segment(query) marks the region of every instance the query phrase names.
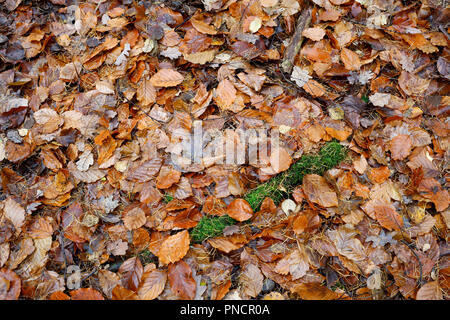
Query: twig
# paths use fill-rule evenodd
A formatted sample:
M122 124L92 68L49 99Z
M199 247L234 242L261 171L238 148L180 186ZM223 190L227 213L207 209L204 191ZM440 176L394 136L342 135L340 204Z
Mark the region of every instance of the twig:
M298 18L296 28L293 36L290 43L287 48L282 62L281 66L284 72L290 74L294 65L295 58L300 50L303 41L303 37L302 33L305 28L310 24L311 18L311 9L308 3Z
M422 281L423 275L422 268L422 264L419 257L415 251L406 241L402 240L400 241L407 246L412 252L417 260L419 265L419 271L420 273L418 281L417 281L419 286L422 286Z

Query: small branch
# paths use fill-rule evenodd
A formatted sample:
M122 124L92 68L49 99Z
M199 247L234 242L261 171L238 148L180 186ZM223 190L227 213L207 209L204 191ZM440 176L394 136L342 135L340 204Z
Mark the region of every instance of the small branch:
M308 3L298 18L296 28L293 36L290 43L287 48L282 62L281 66L284 72L290 74L294 65L295 58L300 50L303 40L303 36L302 34L303 30L309 26L311 19L311 8Z

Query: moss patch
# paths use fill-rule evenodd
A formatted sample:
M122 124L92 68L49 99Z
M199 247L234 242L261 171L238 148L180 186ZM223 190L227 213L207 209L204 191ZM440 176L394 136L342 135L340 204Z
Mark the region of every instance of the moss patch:
M286 171L277 175L273 178L250 191L243 197L250 205L254 211L258 211L262 202L266 197L272 198L277 206L283 199L287 199L294 188L302 183L303 175L310 174L316 174L321 175L326 171L338 165L346 156L346 149L336 141L326 143L316 155L304 155Z
M267 197L272 198L277 206L283 199L288 198L290 194L302 181L305 174L317 174L322 175L325 171L330 169L339 164L346 156L346 149L337 142L329 142L323 146L321 150L315 155L304 155L286 171L277 175L265 183L260 185L247 193L244 198L250 205L254 211L258 211L263 200ZM237 221L226 215L218 217L203 217L197 225L191 231L191 240L196 243L204 241L206 239L222 235L225 227L235 224Z
M234 225L237 221L226 215L218 217L203 217L196 226L192 229L191 234L191 238L193 242L201 242L206 239L219 236L223 234L223 229L227 226Z

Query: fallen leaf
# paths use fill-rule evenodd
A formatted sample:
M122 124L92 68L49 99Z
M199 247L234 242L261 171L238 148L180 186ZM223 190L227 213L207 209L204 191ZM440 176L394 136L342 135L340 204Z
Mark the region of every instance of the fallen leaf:
M331 188L323 177L315 174L309 174L304 176L302 185L304 194L310 201L318 204L324 207L331 207L338 206L338 201L336 193Z
M193 300L195 296L196 292L196 282L193 277L191 267L187 263L182 260L178 261L178 262L170 264L168 268L168 277L170 285L171 290L179 297L184 300Z
M416 300L441 300L443 299L441 291L441 288L439 287L439 283L436 279L436 281L431 281L425 284L417 291Z
M161 69L155 74L150 78L150 84L156 87L171 87L176 86L183 82L184 78L184 76L178 72L172 69Z
M312 28L307 28L303 30L302 35L314 41L320 41L324 37L326 33L325 32L322 28L318 27L314 27Z
M162 243L157 255L159 259L162 264L167 264L177 262L185 256L189 249L190 240L188 230L184 230L166 238Z
M83 288L71 291L70 290L70 295L72 300L105 300L101 293L94 289L90 288Z
M234 199L228 206L226 210L226 213L232 218L238 221L245 221L251 218L253 214L253 211L250 205L246 200L242 199Z
M219 107L223 109L227 109L231 107L236 98L236 90L232 83L227 79L224 79L219 82L219 84L217 88L216 87L214 99Z
M354 52L344 47L341 51L341 60L343 61L344 65L347 70L359 70L361 66L361 62L358 55Z
M163 291L166 283L167 277L167 272L160 270L151 270L143 274L142 280L137 291L140 298L144 300L152 300L158 297Z

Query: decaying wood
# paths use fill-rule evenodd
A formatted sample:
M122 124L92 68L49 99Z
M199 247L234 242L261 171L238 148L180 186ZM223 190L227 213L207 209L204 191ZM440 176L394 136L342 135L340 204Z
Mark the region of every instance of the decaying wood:
M295 31L290 43L287 48L285 52L283 60L281 66L283 71L290 74L292 70L294 65L294 61L296 56L300 50L303 41L303 37L302 33L304 29L308 27L311 21L311 7L307 3L305 7L302 11L297 21Z

